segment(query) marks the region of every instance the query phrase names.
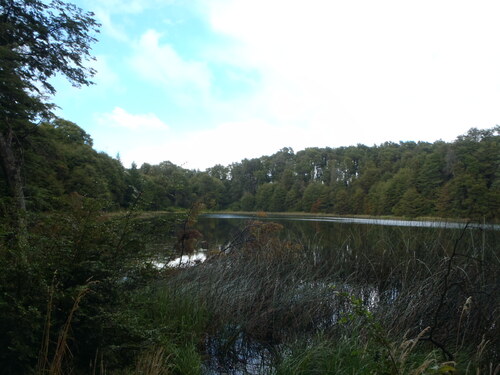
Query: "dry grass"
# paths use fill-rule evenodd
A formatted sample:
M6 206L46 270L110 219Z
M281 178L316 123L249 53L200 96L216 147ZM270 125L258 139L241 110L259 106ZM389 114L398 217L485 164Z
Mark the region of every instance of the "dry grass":
M140 355L137 361L134 373L138 374L145 375L167 375L170 373L166 365L169 356L166 353L164 347L157 347L147 351Z
M53 375L61 375L66 373L64 365L65 361L71 354L68 343L72 321L81 301L90 290L91 285L96 283L94 282L90 282L85 286L80 288L75 298L66 320L57 337L57 341L51 358L49 358L50 346L51 325L52 311L52 303L55 286L55 276L52 284L47 308L46 321L44 332L44 336L36 370L36 374L40 375L44 374Z

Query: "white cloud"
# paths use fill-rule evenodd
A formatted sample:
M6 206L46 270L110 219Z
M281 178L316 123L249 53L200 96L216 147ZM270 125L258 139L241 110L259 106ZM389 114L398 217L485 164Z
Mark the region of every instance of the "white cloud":
M143 114L131 114L119 107L115 107L112 112L99 115L97 121L100 125L121 128L138 131L149 130L167 130L168 126L163 122L153 113Z
M500 2L479 0L473 3L460 0L406 2L398 0L311 0L307 2L292 0L197 0L198 14L217 34L225 36L214 41L210 32L199 36L202 49L194 50L188 42L181 48L155 29L130 38L110 21L119 11L139 14L146 3L135 1L119 4L118 0L106 0L107 30L130 43L121 43L119 48L133 47L129 64L142 80L142 87L131 87L127 94L148 95L145 91L165 96L165 107L154 112L169 114L169 128L154 114L131 114L119 107L100 117L99 124L121 126L122 131L109 137L110 150L119 151L125 164L133 161L154 163L167 160L186 167L203 169L219 163L225 164L273 153L286 146L292 146L297 151L306 147L340 146L361 143L370 145L387 141L453 139L473 126L482 128L491 127L500 122L500 23L495 19L500 12ZM209 68L223 68L226 63L236 71L251 71L255 81L245 85L246 91L233 96L218 78L225 75ZM102 80L113 83L113 72L107 71L106 60L97 60L104 66ZM179 28L176 40L181 41L186 28ZM186 16L189 20L194 2L190 2ZM174 122L182 116L182 128ZM133 134L134 139L125 139L126 134ZM197 114L196 121L190 117L193 112ZM212 127L196 131L201 126Z
M103 55L98 55L94 61L90 64L97 72L93 79L99 89L107 88L115 89L120 87L120 80L118 75L109 65L107 57Z
M168 137L158 140L151 139L141 144L137 143L120 153L123 162L128 165L133 161L140 165L144 162L157 163L167 160L189 169L198 169L203 170L217 164L228 165L234 162L238 162L246 158L254 158L272 154L284 147L291 147L297 151L309 147L317 146L324 147L340 141L356 144L356 134L349 138L337 136L335 129L317 124L308 128L290 125L286 126L276 125L261 119L249 119L245 121L223 123L211 129L181 133L170 132Z
M121 42L128 42L129 38L125 30L116 25L112 20L112 16L109 10L100 7L93 10L95 14L96 19L101 25L102 30L109 35L115 39Z
M312 0L308 2L288 1L203 0L201 14L205 14L214 31L230 37L236 47L212 52L215 57L236 65L257 69L262 79L260 87L252 101L259 106L260 116L281 125L292 124L312 128L336 128L337 138L350 138L345 133L355 133L361 141L369 133L375 143L381 140L410 140L451 138L472 126L491 127L500 121L500 49L496 48L499 43L500 25L495 18L500 12L500 3L493 1L468 2L447 0L438 2L427 0L411 3L392 0L373 1L369 0L348 1Z
M497 2L480 2L472 6L468 2L454 1L435 2L426 0L411 4L393 0L347 2L314 0L308 2L288 1L202 0L201 15L206 16L213 30L231 38L234 45L217 50L220 46L208 45L206 53L211 59L257 70L261 79L252 95L241 101L212 102L216 109L230 115L231 120L221 119L213 128L177 136L156 148L140 150L137 155L151 154L151 160L168 160L188 168L205 168L219 163L226 164L275 152L286 145L298 150L308 147L340 146L361 143L371 145L390 140L434 141L438 139L451 140L472 126L491 127L500 121L500 73L500 50L496 48L500 27L494 19L500 8ZM143 36L142 45L150 45L150 50L161 51L165 58L182 61L173 48L158 43L159 35L151 32ZM179 77L193 76L180 68ZM163 77L164 83L174 78Z
M211 84L211 74L209 69L204 62L183 59L177 52L171 44L160 44L161 34L154 30L147 30L140 38L135 48L131 63L135 71L141 76L154 84L162 86L181 101L189 101L190 97L208 96Z
M244 158L261 156L263 152L270 152L275 149L271 142L266 142L266 137L262 137L262 141L256 145L255 141L266 129L266 124L257 120L252 120L238 124L233 123L223 124L213 129L183 134L177 134L160 143L153 145L143 146L139 145L120 154L125 165L134 161L139 165L144 162L157 163L167 160L189 169L204 169L219 164L227 165L233 162L239 161ZM277 134L268 134L272 138Z

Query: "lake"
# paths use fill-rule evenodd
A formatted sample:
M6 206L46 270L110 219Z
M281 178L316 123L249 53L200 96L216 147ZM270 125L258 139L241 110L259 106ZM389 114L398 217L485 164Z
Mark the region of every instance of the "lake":
M415 337L428 327L432 327L433 341L447 343L442 347L451 347L461 342L479 344L485 336L492 343L498 342L498 323L495 312L498 306L500 229L498 225L487 225L426 221L400 221L369 219L285 215L202 214L191 229L201 232L189 254L185 250L181 262L172 255L161 264L180 269L167 281L173 290L197 300L208 309L217 323L216 334L207 337L206 348L208 356L204 373L251 374L272 373L273 358L288 358L291 345L299 340L306 346L319 334L338 339L351 332L370 314L395 337Z
M323 248L342 248L348 251L352 251L355 245L357 251L370 252L385 246L390 242L392 247L400 247L410 251L416 251L422 247L422 243L438 238L449 243L454 238L453 233L457 234L467 226L467 231L474 234L463 241L468 241L480 234L480 241L497 241L499 237L500 225L488 224L448 222L442 221L392 220L385 219L298 215L276 215L268 214L264 216L245 214L206 213L199 216L195 227L203 236L197 243L195 252L189 256L184 253L182 258L177 258L168 262L169 266L178 266L179 262L185 266L196 264L206 259L206 252L212 250L221 250L236 238L249 221L275 222L283 226L281 237Z

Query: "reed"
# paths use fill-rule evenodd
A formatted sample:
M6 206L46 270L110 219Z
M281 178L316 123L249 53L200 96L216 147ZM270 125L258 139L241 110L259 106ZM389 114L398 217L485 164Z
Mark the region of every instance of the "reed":
M295 341L321 334L331 341L315 348L309 348L308 355L320 349L328 352L332 342L336 351L342 335L348 335L345 327L340 327L340 319L354 310L351 298L361 301L362 308L372 314L384 335L369 338L357 349L366 354L362 346L383 337L386 355L392 358L394 373L423 373L433 366L455 366L451 363L458 358L469 357L456 366L467 364L481 371L498 360L499 300L495 292L499 287L498 271L500 267L493 240L489 248L481 238L483 234L479 230L433 231L425 239L417 239L410 234L396 238L375 236L379 233L361 232L343 233L345 241L336 247L322 248L313 241L279 237L279 226L252 222L235 246L215 255L204 264L177 272L167 283L181 295L188 295L199 301L212 314L211 331L223 332L226 344L220 346L220 351L228 350L227 342L237 342L235 338L242 337L272 344L276 347L287 347ZM359 322L349 322L348 332L356 332ZM486 343L480 351L476 349L481 343Z
M57 337L57 341L51 358L49 360L52 310L52 302L54 291L54 286L55 280L53 282L50 293L47 310L46 323L44 331L44 337L41 348L36 372L37 375L41 375L45 374L52 375L59 375L64 374L67 372L64 366L64 363L67 357L71 355L68 344L71 326L74 316L78 309L81 301L90 290L91 285L95 283L90 282L79 290L75 298L64 324L61 328Z

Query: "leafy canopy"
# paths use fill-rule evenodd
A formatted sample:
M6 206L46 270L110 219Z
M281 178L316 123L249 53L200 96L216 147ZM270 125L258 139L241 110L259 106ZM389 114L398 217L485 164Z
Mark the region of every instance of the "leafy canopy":
M74 5L58 0L47 1L35 0L0 0L0 112L4 120L32 120L38 116L48 117L53 106L46 101L48 95L54 95L56 90L49 80L57 74L62 74L75 86L88 85L92 83L90 79L95 73L94 69L85 65L86 61L91 60L90 45L96 40L93 35L99 27L91 12L86 12Z

